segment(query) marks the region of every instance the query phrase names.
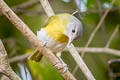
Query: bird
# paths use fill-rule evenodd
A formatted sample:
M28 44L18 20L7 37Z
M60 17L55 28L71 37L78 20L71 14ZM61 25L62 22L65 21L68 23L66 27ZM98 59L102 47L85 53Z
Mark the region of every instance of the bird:
M77 39L79 39L83 32L83 26L81 21L74 16L68 13L59 13L61 14L57 14L48 18L44 26L44 27L37 31L37 36L38 38L46 48L50 49L53 52L59 53L58 54L57 56L59 60L63 63L62 59L60 58L61 54L59 54L60 52L64 50L65 47L70 45L72 42L73 41ZM29 58L31 60L35 60L33 61L39 62L41 60L42 56L42 54L40 54L40 52L36 49L33 53Z

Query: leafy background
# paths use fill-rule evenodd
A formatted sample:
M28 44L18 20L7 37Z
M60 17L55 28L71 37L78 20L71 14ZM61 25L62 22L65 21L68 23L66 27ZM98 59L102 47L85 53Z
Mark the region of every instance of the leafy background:
M30 52L31 54L34 50L34 49L29 43L27 39L14 27L8 19L1 15L0 18L0 37L4 43L6 49L10 59L16 56L22 55L26 54ZM15 62L16 63L11 63L11 65L15 72L24 80L26 80L26 74L27 76L27 80L63 80L63 79L60 75L52 66L45 57L44 57L40 63L36 63L28 60ZM84 46L88 39L91 33L94 29L100 20L101 17L99 15L97 0L77 0L78 2L76 3L81 3L81 15L75 14L76 17L81 19L84 25L84 33L82 37L78 40L73 42L74 45L80 47L84 47ZM120 0L116 0L112 8L113 11L110 11L104 21L104 33L102 28L97 32L91 44L90 43L90 47L104 47L111 35L117 24L120 24ZM118 59L119 57L120 56L115 56L102 53L99 54L95 53L86 53L84 59L84 60L91 71L97 80L110 80L112 76L109 76L109 66L108 61L114 59ZM40 4L36 5L26 9L26 12L20 13L22 14L17 14L29 27L36 35L36 31L43 27L45 21L47 17L45 13ZM75 4L75 0L49 0L51 5L55 11L55 13L71 13L77 10L79 5ZM76 64L71 55L67 52L63 52L62 57L65 62L68 66L70 71L72 72ZM118 32L110 45L110 48L116 49L120 50L120 32ZM30 1L28 0L5 0L5 1L10 7L15 6L16 6L25 2ZM100 0L102 9L104 11L109 7L112 0ZM74 76L79 80L86 80L85 76L83 74L79 68ZM115 64L111 64L113 65L113 69L112 70L114 75L114 68L118 73L119 71L120 64L119 62ZM112 78L115 80L120 80L119 77L115 77L117 78Z

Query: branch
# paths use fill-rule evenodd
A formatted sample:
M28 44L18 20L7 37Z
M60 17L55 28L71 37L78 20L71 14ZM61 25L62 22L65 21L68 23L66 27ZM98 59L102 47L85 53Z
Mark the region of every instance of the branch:
M53 10L48 1L49 0L40 0L42 6L44 10L48 17L55 15L54 11Z
M120 56L120 50L110 49L112 48L106 48L96 47L98 48L94 47L88 47L90 48L85 48L85 52L93 54L92 53L100 54L98 53L103 54L101 53L111 54L116 56ZM77 51L82 52L84 48L80 47L76 47ZM65 51L68 51L68 49L65 49Z
M104 19L101 25L101 29L104 42L105 45L107 41L106 29L105 28L105 24ZM101 0L96 0L97 2L99 14L99 18L101 18L103 15L102 10L103 12L102 7Z
M99 13L99 10L87 10L86 12L82 12L85 13ZM120 9L120 7L114 7L116 8L112 8L109 12L119 11ZM106 13L104 12L108 9L104 9L100 12L102 13Z
M15 72L14 72L9 64L8 59L8 57L2 42L0 39L0 73L6 76L11 80L21 80L18 75L17 76Z
M0 8L2 12L13 24L13 26L14 24L16 28L29 40L31 44L37 48L42 54L42 55L46 56L46 57L50 62L61 74L64 78L64 79L69 80L76 80L67 70L64 74L63 71L63 67L61 63L51 51L45 47L43 45L35 34L30 30L26 24L24 24L24 22L13 12L3 0L0 0Z
M28 1L19 5L15 6L14 5L11 9L16 13L21 13L25 12L25 9L32 6L39 4L39 0L31 0L29 1ZM2 15L1 11L0 13L0 17Z
M39 0L32 0L28 1L19 5L12 7L13 11L19 9L25 9L35 5L39 4Z
M85 48L86 55L87 53L91 54L95 54L93 53L98 54L104 54L105 53L109 55L109 54L117 56L120 56L120 50L119 50L108 48L96 47L98 48L94 47L88 47L90 48ZM32 55L29 53L25 53L25 54L18 56L13 57L8 60L10 63L20 62L26 60L28 56ZM82 52L84 48L85 47L76 47L76 49L78 52ZM63 50L65 51L70 51L67 49L67 48Z
M25 53L24 55L16 56L12 58L9 59L9 62L12 63L19 62L17 61L21 62L27 59L31 54L32 53Z
M68 49L75 60L77 64L80 68L84 74L87 78L89 80L96 80L90 71L87 66L84 62L82 58L79 54L77 50L74 48L73 44L71 44L68 48Z

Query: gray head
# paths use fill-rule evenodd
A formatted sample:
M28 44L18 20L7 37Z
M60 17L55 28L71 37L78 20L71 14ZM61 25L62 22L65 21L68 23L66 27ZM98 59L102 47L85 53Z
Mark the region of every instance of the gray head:
M69 23L67 25L67 31L65 33L69 38L68 45L70 45L72 41L77 39L80 38L81 34L82 36L83 30L83 25L82 24L76 17L72 16L71 17Z

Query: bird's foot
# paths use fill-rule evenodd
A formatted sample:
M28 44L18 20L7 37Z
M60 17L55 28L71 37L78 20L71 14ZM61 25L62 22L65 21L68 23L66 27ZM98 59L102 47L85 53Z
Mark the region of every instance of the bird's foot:
M62 62L63 71L62 72L64 73L68 71L68 69L67 64L63 63Z
M59 71L60 69L60 72L64 73L68 71L67 63L66 65L64 62L64 64L60 62L58 62L54 65Z
M57 55L56 55L59 60L61 64L62 65L60 65L63 73L65 73L68 69L66 62L65 64L64 62L61 58L61 52L58 52Z

